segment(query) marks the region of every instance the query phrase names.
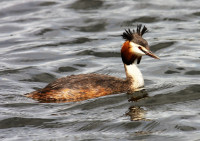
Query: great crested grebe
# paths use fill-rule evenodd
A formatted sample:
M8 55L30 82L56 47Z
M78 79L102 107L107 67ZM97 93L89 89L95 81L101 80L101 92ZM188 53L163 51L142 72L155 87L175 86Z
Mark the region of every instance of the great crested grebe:
M142 74L137 66L140 62L143 55L147 55L152 57L156 59L160 59L150 51L148 44L146 40L142 38L143 34L147 32L147 28L141 25L137 25L137 30L135 31L127 30L121 35L125 41L122 46L121 51L121 55L125 70L126 74L126 79L117 78L112 76L100 74L84 74L67 76L56 80L48 85L44 88L39 90L34 91L30 93L26 94L26 96L42 102L71 102L80 101L107 95L120 93L125 92L133 92L138 90L144 87L144 80Z

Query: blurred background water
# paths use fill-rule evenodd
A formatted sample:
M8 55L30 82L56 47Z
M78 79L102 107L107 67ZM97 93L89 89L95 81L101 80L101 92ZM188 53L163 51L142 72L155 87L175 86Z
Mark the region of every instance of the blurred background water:
M200 70L200 50L199 46L200 34L200 0L169 0L165 2L161 0L121 0L117 1L101 0L11 0L0 0L0 7L0 121L0 140L18 140L22 141L33 140L37 141L42 140L114 140L163 141L195 141L200 140L200 86L199 82ZM127 28L135 29L137 24L143 24L147 26L150 31L143 37L149 42L151 50L161 58L161 60L154 60L149 57L143 57L141 64L139 66L145 78L146 89L148 93L148 97L134 101L128 101L128 95L124 94L112 95L84 101L72 103L39 103L31 99L24 97L24 94L43 87L57 78L72 74L93 73L109 74L118 77L125 77L124 69L120 56L120 51L123 41L119 35Z

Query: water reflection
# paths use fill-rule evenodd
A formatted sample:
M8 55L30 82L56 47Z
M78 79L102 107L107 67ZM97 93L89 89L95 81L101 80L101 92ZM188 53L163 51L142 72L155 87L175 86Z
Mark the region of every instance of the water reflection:
M136 106L134 103L133 105L129 107L128 112L127 111L125 115L130 116L130 120L133 121L144 120L148 120L145 117L145 116L147 112L145 109L139 106ZM141 89L143 90L137 91L136 92L129 94L131 93L127 93L129 103L130 102L136 102L143 99L148 97L148 94L146 90L145 89Z
M148 97L148 94L146 90L144 89L142 89L142 90L134 92L135 93L127 93L128 98L129 100L127 101L131 102L130 101L134 102L135 100L135 102L141 99Z
M146 118L146 115L149 111L145 107L169 104L174 103L181 102L185 102L186 104L188 100L189 101L196 99L199 99L200 97L199 93L200 93L199 87L200 85L191 85L182 90L175 92L170 92L167 94L161 94L152 96L148 96L148 93L144 90L139 91L131 94L127 94L129 100L127 101L134 103L129 107L128 112L125 113L125 115L130 116L130 120L134 121L143 120L150 120Z
M129 116L130 116L130 120L132 121L145 120L146 120L145 117L145 116L147 112L148 111L144 110L145 109L138 106L132 106L128 109L130 110L124 115Z

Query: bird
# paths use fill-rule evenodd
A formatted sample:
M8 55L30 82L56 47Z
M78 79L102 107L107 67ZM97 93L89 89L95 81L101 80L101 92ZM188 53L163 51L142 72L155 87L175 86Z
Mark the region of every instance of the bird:
M146 55L151 57L155 59L159 59L160 58L151 52L147 41L142 37L148 30L146 26L142 26L142 24L138 24L136 30L125 29L125 30L121 36L125 40L121 48L121 56L125 71L126 75L126 78L118 78L113 76L102 74L93 73L85 74L72 75L60 78L50 83L45 87L41 89L25 94L29 98L31 98L40 102L76 102L108 95L114 94L125 93L125 92L130 93L144 89L144 81L143 76L141 72L138 67L138 65L141 62L142 56Z

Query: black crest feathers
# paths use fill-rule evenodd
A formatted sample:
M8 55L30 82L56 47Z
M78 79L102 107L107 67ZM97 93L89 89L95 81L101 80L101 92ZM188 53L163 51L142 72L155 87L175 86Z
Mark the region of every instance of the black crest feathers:
M136 31L133 30L132 32L130 29L126 30L125 28L125 33L124 31L122 35L121 35L123 39L130 41L133 40L133 33Z
M121 35L123 39L130 41L133 40L135 32L135 30L132 31L129 29L126 30L125 28L125 33L124 31L122 35ZM144 25L142 30L142 24L138 24L140 25L137 25L137 31L136 29L137 32L136 33L140 36L142 37L144 33L148 32L147 28L146 28Z
M142 37L144 33L148 32L148 29L145 26L143 26L143 29L142 29L142 24L137 25L137 33L139 35ZM142 29L142 30L141 29Z

